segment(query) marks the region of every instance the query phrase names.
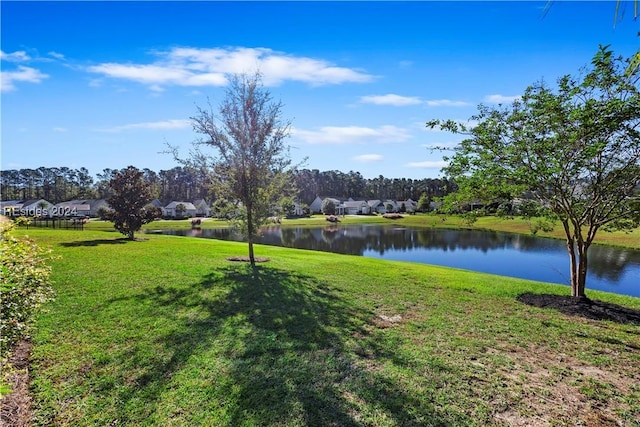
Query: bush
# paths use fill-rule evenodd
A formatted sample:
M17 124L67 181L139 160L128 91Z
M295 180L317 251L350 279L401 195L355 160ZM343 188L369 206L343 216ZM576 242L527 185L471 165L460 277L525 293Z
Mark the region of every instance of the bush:
M554 228L554 224L553 221L547 218L537 218L536 220L530 223L530 228L532 235L536 235L538 231L542 230L544 232L552 232Z
M14 226L6 217L0 217L0 360L4 359L10 350L19 340L28 336L34 314L42 304L52 299L53 295L50 279L51 268L46 264L51 258L50 252L39 247L28 238L18 239L9 234Z
M384 215L383 213L383 218L388 219L402 219L403 217L404 216L398 213L385 213Z
M22 227L24 226L29 227L27 226L31 225L31 221L29 218L22 216L18 217L14 220L15 225L18 226Z

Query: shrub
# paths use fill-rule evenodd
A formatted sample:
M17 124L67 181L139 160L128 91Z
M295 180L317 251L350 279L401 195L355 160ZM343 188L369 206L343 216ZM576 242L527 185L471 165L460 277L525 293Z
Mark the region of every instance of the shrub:
M538 231L542 230L544 232L552 232L554 228L554 224L552 220L548 218L538 218L534 221L530 223L530 228L532 235L536 235Z
M17 217L14 221L15 225L18 226L22 227L23 226L27 226L31 225L31 220L28 218L24 216L19 216L21 217Z
M384 215L383 213L383 218L390 219L400 219L404 216L398 213L385 213Z
M50 267L46 264L51 258L50 252L41 248L28 238L19 239L9 235L14 225L4 217L0 217L0 360L4 359L10 350L19 340L28 336L34 314L42 304L52 299L53 295L50 279Z

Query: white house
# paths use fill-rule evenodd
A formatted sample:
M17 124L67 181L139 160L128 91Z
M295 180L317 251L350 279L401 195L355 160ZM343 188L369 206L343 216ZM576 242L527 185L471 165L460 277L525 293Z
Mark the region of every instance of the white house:
M56 208L52 208L53 214L52 216L86 216L97 217L100 209L111 209L111 207L105 199L76 199L65 202L57 203Z
M416 202L411 199L408 199L404 201L398 201L397 204L399 210L401 210L403 205L404 207L405 212L415 212L417 209L417 202Z
M51 216L51 210L54 206L54 204L46 200L42 199L35 199L33 200L29 200L23 201L20 210L20 214L26 216Z
M71 201L62 202L57 204L51 208L52 216L61 217L84 216L90 216L90 211L91 207L90 204L86 203L85 204L86 200L69 200Z
M370 210L370 212L376 212L380 214L383 214L387 212L385 205L381 200L370 200L366 203L368 203Z
M322 203L323 199L318 196L316 196L316 197L309 206L309 209L311 213L321 213Z
M192 217L196 216L197 209L191 202L177 201L172 201L172 202L163 208L162 207L163 216L175 218L180 216L183 217ZM181 204L184 208L181 214L178 214L181 208L176 208Z
M86 199L83 204L89 205L89 211L88 215L94 217L98 217L98 211L102 208L109 210L111 207L108 202L104 199Z
M336 214L340 215L344 214L344 207L342 201L343 199L328 197L322 198L318 196L314 200L309 207L310 213L322 213L322 206L325 200L329 199L333 202L336 209ZM351 201L353 199L348 199Z
M299 202L295 201L294 204L294 210L293 215L299 217L304 215L304 211L301 204Z
M4 201L0 202L0 213L5 215L22 216L34 217L35 216L47 216L51 215L52 209L55 205L45 199L33 199L31 200L18 200Z
M211 216L211 209L208 203L203 199L198 199L193 202L194 207L195 205L196 211L195 216L202 217L207 217Z
M396 201L388 199L383 202L386 212L384 213L397 212L399 208L399 207Z
M344 202L340 205L344 210L344 214L353 215L366 214L370 214L370 207L368 203L364 200L358 201L349 200Z

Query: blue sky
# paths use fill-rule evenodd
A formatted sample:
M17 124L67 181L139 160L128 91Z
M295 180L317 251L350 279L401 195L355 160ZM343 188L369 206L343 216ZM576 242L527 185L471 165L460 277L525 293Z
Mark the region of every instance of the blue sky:
M546 1L448 2L59 2L1 1L2 90L1 95L1 169L67 166L88 168L91 173L133 165L158 171L178 165L171 156L162 153L167 143L180 147L185 156L195 137L188 119L210 100L214 108L222 101L228 73L251 73L259 69L271 94L283 103L283 117L292 121L292 133L288 141L294 161L307 157L306 169L358 171L366 178L378 177L419 179L441 176L442 154L428 149L433 145L454 145L458 137L424 128L427 119L450 118L465 121L475 113L478 103L510 102L529 85L543 79L551 84L563 74L574 74L587 65L600 44L609 44L618 55L631 56L640 46L640 21L633 19L633 3L622 3L622 17L614 27L616 2L554 1L545 13Z

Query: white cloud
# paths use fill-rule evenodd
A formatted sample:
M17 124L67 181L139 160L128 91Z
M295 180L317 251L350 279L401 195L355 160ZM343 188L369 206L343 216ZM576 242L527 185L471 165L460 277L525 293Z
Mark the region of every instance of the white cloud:
M64 60L66 59L64 55L60 53L53 51L49 52L48 51L48 55L56 59L60 60Z
M442 99L438 100L429 100L425 101L425 104L430 107L459 107L470 106L471 104L467 102L463 101L457 101L446 99Z
M433 169L440 169L447 166L448 164L446 161L442 160L438 161L430 161L414 162L410 162L406 164L406 167L410 168Z
M1 92L8 92L16 89L15 82L39 83L50 76L43 73L36 69L24 66L18 66L18 71L3 71L0 73L1 87Z
M286 80L300 81L313 85L338 84L348 82L367 82L373 80L373 76L350 68L338 67L326 61L312 58L294 56L264 48L249 48L238 47L229 49L215 48L210 49L198 48L174 48L168 51L153 52L157 59L151 63L145 64L117 63L105 63L89 67L88 71L109 77L130 80L156 87L160 85L193 86L223 86L227 84L227 75L232 74L252 73L258 70L262 75L264 84L270 86L278 85Z
M516 100L520 99L520 96L507 96L499 94L491 94L493 95L488 95L483 98L485 102L501 104L502 103L510 103L515 101Z
M67 128L61 127L54 127L53 130L55 132L67 132L68 130Z
M369 163L382 161L385 158L381 155L379 154L362 154L364 155L355 156L353 159L358 162L365 163Z
M364 96L360 98L360 102L365 103L369 103L379 105L406 106L411 105L421 104L422 102L420 98L414 97L410 97L402 96L394 94L387 94L385 95L378 95Z
M309 144L352 144L369 142L386 143L406 141L412 137L407 130L395 126L387 125L376 128L354 126L340 127L323 127L318 130L314 130L292 129L292 136L296 137Z
M164 121L138 123L123 125L110 128L102 129L99 131L106 132L120 132L130 130L175 130L189 128L193 123L187 119L173 119Z
M30 60L31 58L27 55L25 51L18 51L11 53L7 53L5 52L0 50L0 59L4 61L13 62L25 62Z

